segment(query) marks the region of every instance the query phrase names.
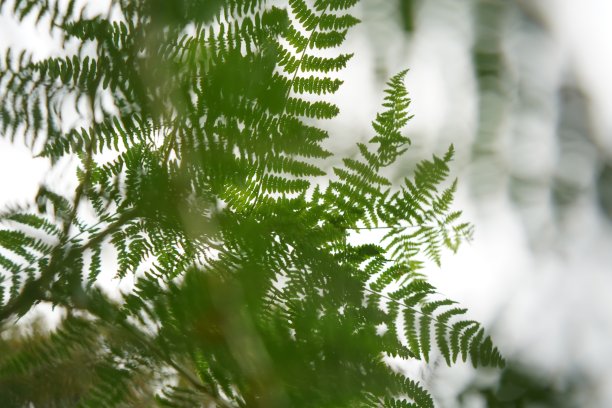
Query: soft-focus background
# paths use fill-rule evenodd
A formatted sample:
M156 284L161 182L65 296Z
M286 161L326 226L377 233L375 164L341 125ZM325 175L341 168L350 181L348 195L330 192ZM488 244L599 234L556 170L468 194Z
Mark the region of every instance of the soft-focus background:
M447 369L442 365L423 371L439 398L439 406L518 406L523 402L555 407L612 407L612 149L612 2L605 0L551 0L547 1L363 0L360 11L364 22L351 38L357 56L343 94L338 134L365 137L367 123L373 116L382 81L400 69L410 68L406 83L411 93L414 118L409 127L414 155L440 153L452 142L458 150L454 170L461 183L458 204L477 227L474 242L429 271L441 292L464 303L475 317L485 321L510 361L510 369L499 379L499 374L474 376L468 367ZM404 168L395 169L399 178L413 165L407 158Z
M416 159L444 152L451 142L458 153L452 170L460 182L457 205L476 226L475 240L454 255L447 255L441 268L433 266L427 270L441 292L469 307L472 316L485 322L510 363L506 372L476 372L466 365L449 369L437 363L429 367L414 367L428 383L441 407L532 406L569 407L611 407L612 399L612 114L612 0L362 0L356 11L363 22L350 36L345 48L356 54L344 76L346 83L335 98L343 113L332 123L324 124L332 133L331 150L350 155L355 142L370 137L369 124L380 105L383 82L401 69L410 68L406 81L413 100L411 111L415 115L407 131L413 142L411 152L392 170L397 179L410 173ZM32 158L27 148L0 140L0 203L17 203L33 198L40 181L53 179L69 188L74 181L62 178L62 166L49 175L46 161ZM28 47L45 56L56 51L57 44L30 28L16 27L0 16L0 46Z

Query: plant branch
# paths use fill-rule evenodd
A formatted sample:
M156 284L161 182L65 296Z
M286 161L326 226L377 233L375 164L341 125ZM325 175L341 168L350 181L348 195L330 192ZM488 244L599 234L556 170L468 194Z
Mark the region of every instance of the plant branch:
M45 286L49 284L53 277L61 266L61 261L58 261L58 257L62 250L62 246L58 245L54 250L52 254L48 266L42 271L41 275L38 279L27 282L21 293L6 304L0 311L0 325L15 314L25 314L38 300L44 300L44 294ZM133 211L127 211L113 223L109 225L102 231L94 235L83 245L71 248L63 260L68 260L77 254L95 246L101 243L107 237L113 233L123 225L128 220L134 215ZM43 256L38 260L43 260Z

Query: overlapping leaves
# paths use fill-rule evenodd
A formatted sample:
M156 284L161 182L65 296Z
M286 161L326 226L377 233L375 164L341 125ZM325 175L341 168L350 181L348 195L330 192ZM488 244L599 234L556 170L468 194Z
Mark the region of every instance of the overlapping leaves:
M332 51L344 42L348 30L359 21L348 12L356 0L291 0L284 9L256 0L236 0L206 3L182 1L171 7L154 0L110 2L121 11L121 22L75 14L73 2L61 9L45 1L14 1L13 8L18 20L33 12L48 17L67 39L79 42L77 54L37 60L8 51L0 68L1 131L8 138L24 132L39 154L56 161L66 156L79 156L78 189L69 197L41 188L36 205L5 213L5 228L0 234L1 297L0 322L24 314L40 302L49 302L71 314L51 338L0 361L0 375L24 375L55 366L83 351L83 341L91 348L90 383L77 397L81 406L126 406L143 392L158 390L155 402L162 406L191 406L201 403L217 406L347 406L432 407L434 401L419 383L392 372L383 362L385 355L430 361L436 348L449 365L460 357L476 364L503 365L502 358L478 323L464 318L466 311L437 293L418 270L427 259L439 263L443 247L453 250L470 235L470 228L451 207L456 182L447 183L453 151L418 164L413 175L397 185L383 175L383 169L397 161L411 142L401 133L410 118L403 71L389 80L382 112L373 120L374 138L357 145L359 156L344 159L328 183L316 184L313 178L326 175L321 161L331 155L320 144L329 135L316 126L316 120L334 118L339 108L324 99L343 83L330 74L344 68L352 55ZM115 303L97 287L105 270L112 270L116 279L132 278L135 284ZM383 241L357 245L348 240L351 230L386 229ZM83 119L76 127L61 113L68 105ZM73 336L82 325L84 339Z

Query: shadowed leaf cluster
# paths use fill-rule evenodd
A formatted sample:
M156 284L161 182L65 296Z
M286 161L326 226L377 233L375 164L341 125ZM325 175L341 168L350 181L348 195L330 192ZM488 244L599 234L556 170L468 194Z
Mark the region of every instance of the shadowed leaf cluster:
M37 12L69 41L81 44L76 54L39 59L9 50L0 65L0 96L3 100L0 129L7 139L23 135L35 153L56 163L66 157L79 158L78 188L67 196L48 186L42 187L33 205L2 212L4 229L0 235L1 295L0 321L7 323L45 301L69 313L52 335L0 361L1 379L8 381L43 370L61 370L80 355L91 367L71 395L75 406L129 406L132 400L148 396L161 406L278 407L433 406L433 399L418 382L393 372L383 360L390 356L429 361L440 354L449 365L459 358L477 365L503 366L504 361L479 323L463 318L466 311L438 294L419 271L426 259L440 264L443 247L454 251L472 230L451 207L456 182L447 182L453 151L417 164L415 174L395 186L382 171L397 160L411 143L401 132L410 119L403 71L389 79L382 110L372 122L374 136L328 175L323 161L332 154L321 146L328 133L317 126L318 120L336 117L339 108L324 98L342 85L336 76L352 56L335 51L358 20L349 14L355 0L292 0L283 8L255 0L230 0L222 2L151 2L111 1L112 17L75 12L72 2L57 12L47 1L0 2L18 20ZM98 286L104 270L118 279L132 278L135 284L115 302ZM348 238L352 230L386 228L382 241L356 245ZM63 113L69 109L82 120L76 125Z

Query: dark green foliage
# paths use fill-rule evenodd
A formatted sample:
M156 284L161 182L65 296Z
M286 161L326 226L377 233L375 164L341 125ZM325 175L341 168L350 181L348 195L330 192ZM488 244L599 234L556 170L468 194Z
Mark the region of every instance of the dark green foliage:
M117 367L116 356L106 347L111 346L116 341L122 341L121 337L113 339L118 331L83 319L70 317L64 320L62 327L49 337L40 327L40 321L35 321L31 328L33 332L28 335L12 333L10 339L0 340L0 399L3 407L23 407L28 406L58 408L77 406L108 406L115 399L115 406L150 406L153 400L154 373L149 370L134 370L130 374L132 382L125 381L125 376L128 372ZM96 385L106 383L106 390ZM105 376L111 376L110 381L103 381Z
M66 310L69 315L50 337L0 360L1 379L59 368L76 354L88 360L86 382L73 397L75 406L134 406L136 400L162 406L335 407L364 406L433 407L433 400L420 384L395 373L382 361L389 356L430 361L438 351L449 365L460 356L476 364L503 365L502 358L478 323L462 319L466 311L438 294L418 270L427 259L439 263L444 246L454 251L472 231L451 208L456 182L444 188L454 151L418 164L414 175L396 186L381 173L404 153L411 141L400 133L410 119L403 71L389 80L382 111L372 123L375 134L367 144L358 143L359 157L345 158L326 183L314 184L314 177L326 175L321 162L332 154L320 145L328 135L312 119L334 118L339 108L323 99L343 83L329 73L343 69L351 55L328 53L344 41L348 29L359 21L348 13L355 0L290 1L283 9L255 0L203 2L112 1L121 20L79 16L72 8L57 10L46 1L15 1L12 8L20 21L31 12L47 18L66 40L81 44L76 54L37 60L8 51L0 68L0 96L3 101L0 128L4 137L12 138L24 133L34 152L55 162L68 155L80 158L78 189L69 198L42 186L34 206L2 213L5 228L0 234L1 295L0 322L6 324L44 301ZM114 303L98 288L99 274L113 267L115 278L134 277L134 288ZM349 240L350 231L385 227L387 232L381 242L356 245ZM73 128L61 111L70 106L85 124Z
M581 398L580 390L588 380L588 376L578 371L565 381L552 380L545 374L540 372L535 368L510 363L499 373L498 380L492 383L490 378L476 378L466 386L458 396L459 406L472 406L475 398L477 398L488 407L495 408L533 407L566 408L587 405ZM472 404L467 403L470 399Z

